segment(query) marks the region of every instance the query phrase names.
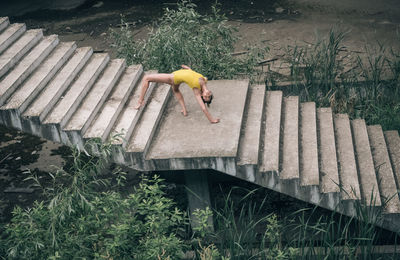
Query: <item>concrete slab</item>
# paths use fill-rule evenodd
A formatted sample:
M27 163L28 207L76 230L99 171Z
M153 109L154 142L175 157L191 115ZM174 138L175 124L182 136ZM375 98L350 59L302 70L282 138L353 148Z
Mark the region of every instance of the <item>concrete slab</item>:
M35 29L33 30L29 30L27 31L3 53L1 54L0 59L0 78L12 67L32 48L40 41L43 36L43 33L41 29Z
M1 53L6 49L18 38L26 31L26 27L25 24L24 24L16 23L18 24L13 24L9 26L8 27L5 31L0 34L0 53Z
M389 153L390 158L394 173L395 181L396 179L397 188L399 191L400 187L400 139L398 131L385 131L384 133Z
M184 158L219 157L237 157L240 132L249 82L246 80L241 81L225 80L217 80L208 83L210 89L214 94L215 99L209 108L210 114L222 120L217 124L210 124L200 108L189 86L183 85L180 88L184 97L188 112L188 116L184 117L180 112L180 108L179 104L176 100L171 98L164 113L158 132L152 141L151 147L146 158L151 159Z
M137 123L140 118L146 107L137 110L134 108L140 95L141 89L141 81L139 84L130 95L129 100L127 104L123 109L115 125L112 130L112 134L116 134L116 133L120 134L120 138L118 140L114 140L112 144L118 145L122 145L125 147L127 142L130 138L135 128ZM153 90L156 85L155 83L150 83L149 87L144 98L144 103L147 105L148 100L153 91ZM156 73L156 71L146 71L145 74L151 74Z
M363 202L368 206L381 206L381 200L376 176L368 135L365 120L361 119L356 119L351 121L352 130L355 150L356 154L356 159L358 167L358 173L360 185L360 189Z
M280 135L281 125L282 95L282 91L268 91L267 94L265 111L266 117L265 128L265 132L261 134L263 135L264 145L261 158L260 167L260 172L272 172L279 173L279 155Z
M113 59L108 65L104 72L97 81L95 85L91 88L89 92L83 100L82 103L77 110L73 115L68 123L63 130L66 131L76 131L83 135L98 111L101 107L111 91L115 84L119 79L126 66L125 60L121 59Z
M13 93L13 94L7 102L1 109L17 109L20 113L26 109L29 104L49 81L71 56L76 48L76 44L73 42L68 42L66 43L60 43L56 48L43 63L39 66L37 70L33 72L31 76L26 80L18 90Z
M341 188L341 198L344 200L356 200L360 199L360 190L356 165L354 152L354 148L352 138L349 118L347 114L335 114L334 119L334 127L336 140L339 171L339 177Z
M126 146L126 152L140 153L144 153L147 149L153 138L155 132L163 115L165 107L169 99L171 92L170 85L166 84L162 84L156 86L152 93L146 106L132 134L131 138L124 140L124 146Z
M59 42L58 35L51 35L43 38L18 64L14 69L7 74L0 83L0 105L3 105L5 102L20 84L36 69L45 58L49 55Z
M397 189L393 172L385 140L382 129L380 125L374 125L370 126L367 126L368 135L371 146L372 155L376 171L381 198L385 204L384 213L400 213L400 201L398 195Z
M298 125L299 119L299 100L298 96L290 96L284 98L283 105L283 111L282 115L283 119L282 153L282 157L281 161L282 163L280 177L282 180L297 179L299 178L299 129Z
M238 158L237 165L258 165L260 145L261 126L265 99L265 85L257 85L255 86L250 86L249 91L247 103L247 109L245 110L242 134L240 138Z
M139 79L143 72L143 67L140 65L130 65L125 71L120 81L114 89L109 98L105 103L102 109L84 135L84 139L95 138L101 138L104 142L107 138L112 128L124 106L134 87L138 88L140 82Z
M340 192L337 160L336 149L334 132L333 123L332 112L331 108L319 108L317 111L317 132L319 148L320 168L320 189L322 193Z
M77 108L80 104L81 101L87 93L97 79L100 73L102 72L109 60L108 54L94 54L91 59L86 66L81 72L77 79L67 91L61 100L57 104L42 123L47 124L59 124L63 128Z
M315 185L319 185L319 179L318 156L317 139L316 116L316 108L314 102L300 103L300 185L304 186Z
M9 21L8 17L0 17L0 32L9 26Z
M82 47L84 48L79 48L75 51L73 56L67 63L55 76L37 97L23 114L23 117L28 118L35 121L43 121L51 109L56 103L69 85L76 76L87 62L91 56L93 52L92 48L88 47Z

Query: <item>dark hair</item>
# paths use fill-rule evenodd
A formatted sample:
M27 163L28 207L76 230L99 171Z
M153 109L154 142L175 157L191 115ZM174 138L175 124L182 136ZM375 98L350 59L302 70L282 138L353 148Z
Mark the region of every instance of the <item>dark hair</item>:
M208 108L209 107L212 101L213 97L213 95L210 95L210 100L206 101L206 99L205 101L202 95L201 97L202 99L205 104L207 104Z

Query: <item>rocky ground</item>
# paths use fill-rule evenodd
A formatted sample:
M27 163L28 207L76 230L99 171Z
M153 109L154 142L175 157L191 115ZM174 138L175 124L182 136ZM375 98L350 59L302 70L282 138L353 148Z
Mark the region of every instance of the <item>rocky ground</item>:
M270 46L269 61L262 70L270 69L283 76L287 74L289 69L284 61L287 45L312 45L318 35L325 35L335 25L348 32L344 43L345 47L343 55L366 55L362 48L367 44L376 46L380 43L388 47L399 48L400 10L400 2L393 0L374 1L370 0L337 1L329 0L320 1L312 0L282 1L278 0L268 1L257 0L251 1L221 1L221 10L227 15L230 24L236 28L241 40L236 47L239 52L247 43ZM15 17L10 16L11 22L25 22L28 28L43 28L46 35L57 33L62 41L76 41L78 46L92 46L96 52L109 52L113 58L116 55L109 38L109 28L119 28L122 14L131 25L137 38L145 38L151 25L162 13L163 8L173 8L174 4L154 0L144 1L133 1L123 0L117 1L106 0L102 1L89 1L83 7L68 11L38 11ZM33 194L38 194L31 183L22 181L27 177L26 169L44 176L55 167L62 167L70 153L68 148L54 143L0 127L0 211L0 218L7 219L14 204L29 205L36 198ZM199 4L199 12L208 12L211 1L193 1Z

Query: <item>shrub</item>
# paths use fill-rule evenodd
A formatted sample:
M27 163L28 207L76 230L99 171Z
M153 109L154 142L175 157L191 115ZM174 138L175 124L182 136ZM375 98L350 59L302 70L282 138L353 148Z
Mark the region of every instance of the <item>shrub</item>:
M234 57L231 53L234 52L234 45L238 41L238 37L234 33L234 29L227 25L225 16L220 13L216 5L212 7L212 15L201 15L196 10L196 5L190 1L183 0L177 3L177 10L166 8L164 14L154 26L148 36L148 39L135 41L129 26L122 19L122 24L126 24L119 30L111 30L112 39L117 50L118 56L126 59L128 64L135 63L140 63L144 65L145 69L154 69L164 73L169 73L179 68L181 64L187 64L193 69L200 72L205 75L210 79L230 79L240 75L244 75L249 78L255 71L255 66L258 60L263 57L267 49L254 47L248 48L248 54L239 58Z
M23 209L19 207L14 208L12 222L7 224L1 239L2 253L9 259L73 259L77 258L88 259L156 259L179 258L183 253L183 243L177 236L180 226L185 220L184 213L174 207L174 202L165 196L162 180L156 176L151 179L143 177L139 186L135 188L133 193L125 197L111 188L113 183L101 173L105 166L106 160L110 152L110 146L99 147L98 157L83 154L77 150L73 153L74 159L74 166L68 172L62 169L51 175L53 183L48 187L43 189L46 200L34 204L31 209ZM124 176L122 172L117 171L112 175L119 184L123 183Z

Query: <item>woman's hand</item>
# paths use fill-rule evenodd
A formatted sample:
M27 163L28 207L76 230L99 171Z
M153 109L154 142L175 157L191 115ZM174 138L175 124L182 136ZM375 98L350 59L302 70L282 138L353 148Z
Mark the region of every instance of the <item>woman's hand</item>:
M218 119L214 119L210 120L210 123L215 124L215 123L219 123L220 121L220 119L216 118Z

